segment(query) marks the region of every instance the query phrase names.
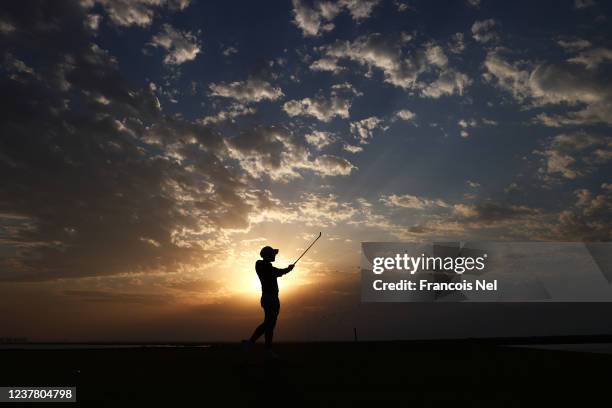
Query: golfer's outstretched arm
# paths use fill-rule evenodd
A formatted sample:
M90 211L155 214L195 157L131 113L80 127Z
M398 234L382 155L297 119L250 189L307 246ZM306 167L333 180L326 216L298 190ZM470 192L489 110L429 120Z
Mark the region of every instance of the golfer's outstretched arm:
M290 272L294 267L294 265L290 265L286 268L281 269L273 267L273 271L276 276L279 277Z

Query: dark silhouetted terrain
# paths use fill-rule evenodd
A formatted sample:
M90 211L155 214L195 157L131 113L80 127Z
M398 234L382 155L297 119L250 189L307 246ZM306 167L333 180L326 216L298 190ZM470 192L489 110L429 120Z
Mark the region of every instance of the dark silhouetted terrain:
M421 407L436 406L510 407L532 405L546 406L574 404L587 407L596 401L607 401L612 373L612 355L544 350L502 346L493 343L469 341L439 341L431 342L339 343L278 344L277 350L283 357L282 361L266 362L259 346L244 356L235 344L214 344L209 347L160 347L54 350L1 350L2 371L0 385L44 386L76 385L79 405L118 407L151 406L155 403L164 406L253 406L264 405L292 407L299 406L337 406L352 407L366 402L374 407L389 406Z

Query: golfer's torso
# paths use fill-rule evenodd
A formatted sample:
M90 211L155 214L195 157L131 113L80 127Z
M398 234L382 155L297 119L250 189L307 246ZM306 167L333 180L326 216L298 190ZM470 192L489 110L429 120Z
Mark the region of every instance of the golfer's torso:
M263 294L278 294L278 288L277 277L274 270L275 269L270 262L268 262L261 260L256 261L255 269L260 281Z

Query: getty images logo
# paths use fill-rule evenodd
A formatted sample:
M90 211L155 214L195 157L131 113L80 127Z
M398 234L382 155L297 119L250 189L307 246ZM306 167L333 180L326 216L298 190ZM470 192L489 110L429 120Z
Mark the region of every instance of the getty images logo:
M467 271L482 271L485 267L485 262L488 256L487 254L477 257L450 257L428 256L424 254L415 257L405 254L397 254L393 257L374 257L372 272L375 274L381 274L386 270L401 270L414 274L418 271L437 271L454 272L458 274L462 274Z

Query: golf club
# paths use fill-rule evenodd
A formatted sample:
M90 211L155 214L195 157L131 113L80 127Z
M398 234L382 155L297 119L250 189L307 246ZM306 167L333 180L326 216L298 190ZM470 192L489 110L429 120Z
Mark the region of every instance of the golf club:
M306 249L294 263L293 261L293 265L295 265L306 253L316 242L321 236L322 234L320 231L318 235L315 239Z

